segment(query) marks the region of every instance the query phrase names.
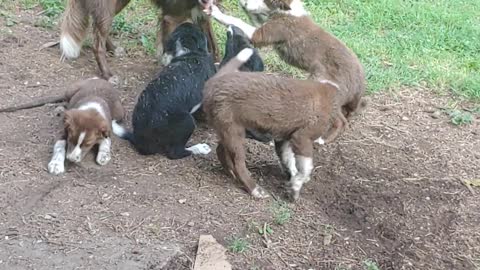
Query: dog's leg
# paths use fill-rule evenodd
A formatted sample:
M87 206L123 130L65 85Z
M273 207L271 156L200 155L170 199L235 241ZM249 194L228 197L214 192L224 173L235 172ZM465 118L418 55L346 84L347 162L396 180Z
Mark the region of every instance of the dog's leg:
M297 200L299 197L301 189L304 183L308 182L310 179L311 173L313 169L313 144L310 138L309 133L306 129L301 131L298 131L293 134L290 141L293 152L295 156L295 162L298 170L297 174L292 176L290 180L290 185L291 193L293 200Z
M226 153L226 151L224 147L220 141L216 149L217 156L222 166L232 178L236 178L236 176L234 172L234 167L233 162L230 155Z
M212 12L211 14L216 20L225 25L233 25L239 27L248 37L250 40L253 36L256 30L256 28L243 21L240 19L230 16L226 15L221 12L217 6L213 5L212 8Z
M206 34L208 43L208 48L209 52L213 55L215 62L219 62L220 60L218 45L216 41L211 23L211 20L208 18L206 18L201 21L201 27L204 33Z
M281 167L282 169L288 176L290 178L298 173L297 166L296 168L295 156L291 147L290 143L287 141L275 141L275 150L280 162Z
M65 172L65 168L66 148L66 140L62 139L63 140L59 140L54 144L53 151L53 155L48 165L48 169L49 173L56 175L61 174Z
M103 166L107 164L111 159L111 138L105 138L100 142L99 147L99 149L97 154L96 161L99 165Z
M253 197L260 199L270 197L265 190L257 184L255 182L251 177L250 173L246 166L245 160L246 158L244 146L245 129L240 127L229 127L225 129L228 130L228 133L222 134L221 139L222 143L225 148L225 152L228 160L228 155L233 162L234 172L236 176L244 185L247 190Z
M337 114L337 118L335 119L333 124L331 128L330 128L326 137L324 141L325 143L329 143L335 140L348 126L348 122L344 115L340 110Z
M113 75L110 69L106 59L106 45L112 22L112 18L111 15L107 15L107 12L100 15L105 17L94 17L94 44L93 48L96 60L100 70L101 76L105 79L110 81ZM111 82L114 83L118 83L114 77Z

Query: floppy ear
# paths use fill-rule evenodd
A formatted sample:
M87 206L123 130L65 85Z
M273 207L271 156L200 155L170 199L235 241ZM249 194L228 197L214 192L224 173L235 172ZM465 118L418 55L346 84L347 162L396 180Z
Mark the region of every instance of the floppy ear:
M99 132L101 137L105 138L109 138L111 134L111 130L109 125L104 121L99 128Z
M264 0L266 5L270 8L273 9L278 9L286 11L291 10L289 3L287 3L287 0Z

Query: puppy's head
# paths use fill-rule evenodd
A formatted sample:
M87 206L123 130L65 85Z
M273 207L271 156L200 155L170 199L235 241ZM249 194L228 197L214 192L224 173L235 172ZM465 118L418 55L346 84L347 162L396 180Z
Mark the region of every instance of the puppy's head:
M301 0L239 0L241 6L248 15L254 25L259 26L267 21L272 14L279 12L284 13L288 13L297 16L305 15L305 11Z
M240 71L254 71L259 72L264 71L264 64L258 52L253 45L245 33L239 28L230 24L227 31L227 40L225 46L225 54L219 67L221 67L234 57L241 51L246 48L250 48L254 49L254 53L245 64L240 67Z
M77 163L81 161L94 145L98 144L104 138L110 137L111 127L107 120L94 110L81 110L73 109L65 112L64 119L64 125L67 138L67 154L66 156L69 161Z
M179 25L173 32L168 39L166 43L165 50L165 54L171 54L174 58L179 57L191 53L197 53L204 54L208 53L207 40L206 36L199 27L195 25L190 22L186 22Z

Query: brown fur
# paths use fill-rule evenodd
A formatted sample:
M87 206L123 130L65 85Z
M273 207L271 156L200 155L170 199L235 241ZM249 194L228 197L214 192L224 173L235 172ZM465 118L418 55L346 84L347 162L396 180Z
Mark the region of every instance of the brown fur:
M104 80L100 79L89 79L75 83L72 89L68 90L66 95L69 101L64 117L64 124L65 132L64 137L70 145L75 145L81 132L86 132L84 143L84 147L82 147L82 151L88 152L93 145L97 144L100 140L111 136L111 126L112 120L121 121L124 117L124 109L121 103L119 92L113 88L111 84ZM99 103L105 115L100 115L95 109L79 110L80 107L91 102Z
M93 20L94 34L94 43L93 48L96 61L99 67L101 76L106 79L110 79L113 75L106 59L107 51L114 52L115 48L109 36L114 16L120 12L131 0L69 0L64 16L61 27L61 37L70 36L79 47L86 36L86 31L88 27L89 17L91 16ZM177 21L187 18L191 19L202 27L209 39L210 50L214 55L218 57L218 50L216 42L214 38L210 20L207 15L201 12L202 7L207 8L211 6L213 0L152 0L153 3L162 10L159 16L159 22L163 22L163 16L170 16L176 18ZM173 32L172 27L166 27L160 29L157 35L157 40L159 52L161 55L166 38ZM192 18L192 10L198 9L199 16L196 18ZM76 57L67 55L65 57Z
M366 104L360 99L364 95L366 86L364 70L357 56L342 42L334 36L321 28L308 16L297 17L285 13L291 10L290 5L293 0L263 0L266 6L271 9L267 21L253 33L252 43L257 47L273 45L277 52L284 61L298 68L305 70L310 73L310 78L317 80L328 80L337 84L340 89L338 97L344 113L347 118L360 107Z
M244 146L245 130L249 129L272 134L275 139L280 141L285 140L289 141L296 156L313 157L313 141L321 137L326 137L326 142L333 141L348 124L336 102L337 88L331 84L308 80L297 80L264 73L233 72L214 77L207 81L204 92L203 107L209 122L215 130L219 138L218 157L225 169L244 184L247 190L251 195L258 187L245 166L245 153Z

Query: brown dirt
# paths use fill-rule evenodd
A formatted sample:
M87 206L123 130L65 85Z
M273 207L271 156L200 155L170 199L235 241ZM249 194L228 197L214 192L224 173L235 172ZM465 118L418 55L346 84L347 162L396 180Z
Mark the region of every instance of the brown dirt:
M289 205L293 213L292 218L282 226L275 224L271 208L276 199L286 198L282 186L286 179L279 171L272 146L248 141L248 164L255 178L276 197L265 200L254 200L242 191L239 185L223 173L215 154L172 162L161 156L145 157L139 155L126 143L115 138L113 162L104 167L96 166L91 156L80 166L68 165L66 174L56 177L48 174L46 168L61 121L54 111L55 105L0 115L0 269L189 269L194 258L199 234L211 234L227 247L231 237L243 237L249 241L251 247L243 254L229 253L229 258L236 269L365 269L364 260L371 259L383 269L480 269L480 237L479 188L469 191L461 181L480 178L480 136L478 119L471 125L460 127L451 125L446 115L431 117L437 108L448 105L451 100L421 89L406 89L392 94L371 94L369 107L352 122L351 129L335 143L319 148L315 158L316 167L312 181L305 186L300 201ZM63 91L64 86L78 79L95 75L96 67L91 51L86 50L78 60L60 63L58 47L39 50L41 45L57 38L58 32L34 27L29 13L17 13L18 25L5 27L5 20L1 17L0 36L0 107ZM130 112L137 96L157 68L151 56L110 58L111 67L123 79L120 88L126 106ZM191 142L206 142L215 147L216 138L213 132L203 125L194 134ZM272 241L267 248L254 225L269 223L274 231L268 238ZM333 235L330 245L323 245L327 234ZM164 258L173 258L166 267Z

